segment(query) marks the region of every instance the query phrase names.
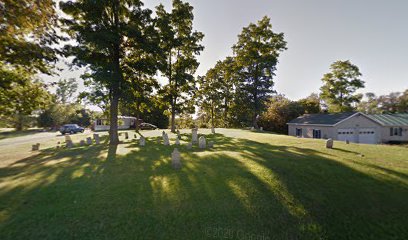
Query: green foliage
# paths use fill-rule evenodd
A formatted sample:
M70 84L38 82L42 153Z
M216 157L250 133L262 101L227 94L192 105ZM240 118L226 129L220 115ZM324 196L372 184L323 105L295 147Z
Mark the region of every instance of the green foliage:
M360 72L358 67L347 60L348 61L336 61L330 66L331 72L327 73L323 76L322 80L324 84L320 89L321 93L320 95L327 105L329 112L341 112L350 111L354 110L355 104L359 103L362 97L362 94L355 94L358 89L364 88L364 82L360 79L362 75Z
M7 66L8 69L14 70L18 68L23 69L27 72L34 73L41 72L46 73L50 73L50 68L56 60L56 52L50 45L56 44L59 39L56 34L54 29L57 24L57 16L54 7L54 1L50 0L33 1L31 0L2 0L0 4L0 68Z
M393 113L404 113L408 112L408 91L407 89L404 93L398 92L392 92L386 95L377 96L373 93L366 93L366 99L359 103L357 109L362 112L370 114Z
M262 113L259 121L261 126L266 130L275 132L280 133L287 133L288 129L287 124L290 120L294 119L303 114L304 114L308 105L303 105L304 101L302 100L299 102L291 101L282 95L276 95L278 96L271 97L267 103L266 111Z
M160 47L162 51L163 57L161 63L161 71L163 76L167 78L168 82L160 92L164 96L164 100L169 104L171 113L171 130L175 132L175 118L176 114L181 114L185 112L193 112L193 103L190 99L195 90L194 74L199 64L196 56L200 54L204 47L200 43L204 37L203 33L193 30L193 8L189 3L185 3L180 0L173 0L171 13L166 11L163 5L159 5L156 9L157 18L156 23L161 39Z
M137 73L140 69L136 67L138 63L132 55L139 53L150 47L150 38L152 21L151 18L151 10L142 8L143 2L136 0L131 1L125 0L113 0L95 1L80 0L76 1L62 1L60 4L61 10L71 18L62 20L65 27L64 31L79 43L75 46L69 45L65 46L65 52L69 55L75 56L74 64L81 66L86 66L88 71L86 76L109 90L110 124L110 144L116 144L119 142L118 135L118 114L119 100L123 93L125 68L129 68Z
M69 78L71 79L63 79L59 80L56 84L57 88L56 89L56 94L58 101L62 103L62 104L66 104L72 97L76 92L78 88L78 84L74 78Z
M51 96L45 88L43 84L37 80L33 81L30 74L25 71L17 72L19 71L8 71L9 74L4 76L11 76L14 78L8 83L6 88L0 87L0 118L16 128L17 130L21 130L29 125L31 121L30 117L36 109L37 110L44 109L51 100Z
M272 26L268 17L265 17L256 24L251 23L248 27L243 28L242 32L238 37L238 42L232 47L235 55L235 59L238 70L238 78L239 82L237 88L237 94L239 94L239 101L245 103L250 106L249 111L245 114L251 120L254 127L257 127L257 118L263 108L265 100L274 92L273 88L274 84L273 78L275 74L277 64L280 53L287 49L283 33L276 33L272 31Z
M75 104L69 104L53 103L39 115L37 120L40 127L47 127L52 128L56 130L57 129L64 124L77 124L84 127L88 127L91 125L91 121L95 119L92 112L88 110L83 108L79 105Z
M306 98L302 99L301 99L298 101L297 101L303 108L305 113L310 114L316 113L320 113L321 112L320 99L318 95L319 94L312 93L311 95Z

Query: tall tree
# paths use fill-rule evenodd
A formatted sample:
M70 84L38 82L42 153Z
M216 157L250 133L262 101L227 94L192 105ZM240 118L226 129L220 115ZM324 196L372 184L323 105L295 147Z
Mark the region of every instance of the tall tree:
M347 60L348 61L336 61L330 66L331 72L325 74L322 79L324 85L320 88L321 92L320 96L321 96L328 106L328 110L332 112L337 112L350 111L354 109L353 105L359 103L362 97L362 94L355 94L358 89L364 88L364 83L361 79L362 74L360 72L358 67Z
M118 108L121 95L123 91L124 75L124 60L130 52L142 49L146 39L146 30L152 24L151 17L151 10L142 8L144 4L138 0L106 0L100 1L79 0L75 1L65 1L60 3L61 8L65 14L71 17L63 20L66 32L77 41L77 45L73 46L66 46L66 50L68 54L75 56L74 64L81 66L86 66L89 70L89 75L97 82L103 85L109 89L110 105L110 144L116 144L119 142L118 135Z
M4 121L15 127L16 130L22 130L25 126L25 121L27 117L31 115L34 110L44 109L51 100L50 94L46 91L45 87L41 82L32 80L30 75L23 71L20 74L20 79L26 80L23 84L15 83L16 82L11 83L10 89L6 89L0 88L0 102L7 102L7 104L0 104L0 117L1 121Z
M317 113L321 112L320 101L319 95L315 93L312 93L312 94L305 98L297 101L303 108L305 113L310 114Z
M58 99L58 101L62 103L62 104L66 104L69 100L70 101L73 96L76 92L78 88L78 84L75 79L76 78L71 78L67 79L63 79L59 80L56 84L56 95Z
M216 127L215 121L216 115L220 112L222 104L222 89L221 74L218 68L212 68L207 71L206 75L202 77L198 77L199 90L197 92L197 96L198 104L200 107L201 111L206 113L210 118L211 126Z
M287 49L283 33L277 33L273 32L269 17L265 17L256 24L251 23L248 27L243 28L242 32L238 37L238 41L233 47L233 49L239 73L239 78L238 93L244 95L239 98L250 104L252 123L254 127L258 128L257 121L259 114L263 108L264 102L274 91L273 89L274 83L273 79L278 61L281 52Z
M39 72L46 73L50 73L51 65L57 60L55 49L50 46L56 43L59 39L54 29L57 24L57 17L53 0L43 0L39 1L25 0L2 0L0 4L0 66L2 71L19 68L31 73L35 73Z
M163 5L159 5L156 10L157 16L157 25L162 39L160 46L163 52L164 57L161 63L162 73L164 77L168 79L168 84L164 87L162 92L165 96L165 100L169 103L171 114L171 131L175 133L175 116L184 112L186 107L192 107L187 102L195 89L194 84L194 74L199 64L196 57L204 48L200 43L204 36L203 33L193 30L193 23L194 17L193 12L193 8L189 3L185 3L180 0L173 0L171 13L166 11Z

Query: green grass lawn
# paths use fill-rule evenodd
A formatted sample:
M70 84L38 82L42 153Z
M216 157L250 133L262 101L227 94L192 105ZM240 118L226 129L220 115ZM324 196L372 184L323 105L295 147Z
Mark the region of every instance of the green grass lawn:
M178 171L172 169L170 155L174 147L156 144L155 135L160 136L159 130L149 135L146 147L139 147L136 141L129 141L114 147L104 145L66 149L49 148L36 155L25 158L0 168L0 239L232 239L408 239L408 148L397 146L363 145L335 142L334 149L324 149L324 140L302 139L286 136L240 130L218 129L214 136L209 131L200 129L199 133L207 134L207 138L215 142L215 148L200 151L196 146L191 150L179 146L183 167ZM184 130L183 143L189 141L189 134ZM172 144L175 136L171 134Z

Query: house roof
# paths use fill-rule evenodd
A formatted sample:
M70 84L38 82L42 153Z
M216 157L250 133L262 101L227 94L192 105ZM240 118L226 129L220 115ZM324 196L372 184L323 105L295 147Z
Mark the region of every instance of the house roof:
M408 114L374 114L373 115L369 115L367 116L384 126L408 126Z
M356 112L347 112L343 113L332 113L312 114L306 114L299 117L289 122L288 124L301 124L322 125L334 125L356 114Z

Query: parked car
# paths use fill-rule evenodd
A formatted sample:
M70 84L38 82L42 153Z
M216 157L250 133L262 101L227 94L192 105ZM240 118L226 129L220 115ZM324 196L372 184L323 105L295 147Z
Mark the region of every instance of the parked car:
M67 134L65 133L74 134L79 132L83 133L84 132L84 128L79 126L80 125L74 124L67 124L63 125L60 129L61 134Z
M153 130L157 129L157 126L156 126L152 124L146 123L142 123L139 125L139 129L144 130Z

